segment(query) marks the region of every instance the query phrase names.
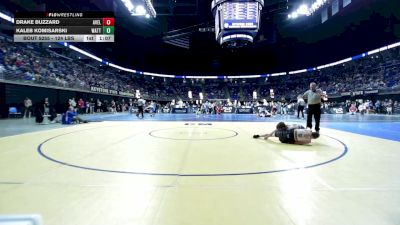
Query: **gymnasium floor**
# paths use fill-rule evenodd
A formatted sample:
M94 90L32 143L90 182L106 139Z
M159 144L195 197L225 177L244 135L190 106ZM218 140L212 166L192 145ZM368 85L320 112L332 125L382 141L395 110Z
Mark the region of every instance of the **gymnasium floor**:
M254 225L274 224L301 225L305 224L326 225L334 224L373 225L400 224L400 117L368 115L363 116L337 115L323 115L321 137L308 146L298 146L279 143L277 139L257 140L250 138L253 134L270 132L278 121L305 124L305 120L299 120L291 116L280 116L266 119L248 115L197 116L193 115L158 115L153 118L148 116L143 120L127 114L104 114L88 117L93 123L68 126L54 124L43 126L34 124L34 120L0 120L0 214L41 214L44 225Z

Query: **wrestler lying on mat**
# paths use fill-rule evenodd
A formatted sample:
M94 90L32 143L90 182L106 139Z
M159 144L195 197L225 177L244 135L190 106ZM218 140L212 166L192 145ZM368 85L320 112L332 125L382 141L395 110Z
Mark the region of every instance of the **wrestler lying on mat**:
M268 134L260 135L254 135L253 138L257 138L264 137L262 138L267 139L270 137L278 137L281 143L297 144L302 145L311 143L312 138L313 139L317 139L319 137L319 133L306 129L301 125L295 124L291 125L287 125L283 122L279 122L276 127L276 130Z

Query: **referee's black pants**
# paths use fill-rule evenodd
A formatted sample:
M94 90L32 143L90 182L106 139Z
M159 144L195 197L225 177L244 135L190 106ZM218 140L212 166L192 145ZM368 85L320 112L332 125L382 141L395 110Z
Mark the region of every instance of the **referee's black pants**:
M142 119L144 116L143 114L144 110L143 106L138 106L138 111L136 115L138 118L140 114Z
M310 128L312 128L312 118L314 115L315 123L315 130L318 131L320 130L320 124L321 108L321 104L309 104L308 107L307 123L307 127Z

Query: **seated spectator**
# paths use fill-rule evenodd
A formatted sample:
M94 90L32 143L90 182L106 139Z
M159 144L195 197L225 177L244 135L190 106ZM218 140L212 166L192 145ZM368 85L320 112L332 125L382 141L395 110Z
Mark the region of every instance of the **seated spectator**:
M66 112L67 113L63 114L62 123L64 124L81 123L86 123L89 121L85 120L84 120L78 116L76 112L72 106L70 106Z
M356 104L352 104L349 109L349 113L352 115L354 115L357 111L357 107L354 105Z

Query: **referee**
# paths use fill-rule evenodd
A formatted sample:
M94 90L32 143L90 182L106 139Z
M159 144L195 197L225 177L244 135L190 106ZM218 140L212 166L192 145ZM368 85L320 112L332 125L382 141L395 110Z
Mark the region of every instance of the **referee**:
M315 82L311 82L313 83L310 83L310 90L306 91L303 95L303 99L307 99L308 106L307 123L307 128L313 129L312 128L312 117L314 114L315 124L315 131L319 133L320 127L321 106L321 102L322 98L327 98L321 89L317 89L317 85Z
M137 102L138 109L138 113L137 111L136 115L139 119L139 115L141 114L141 119L145 118L144 117L144 112L145 100L140 97L139 98Z

